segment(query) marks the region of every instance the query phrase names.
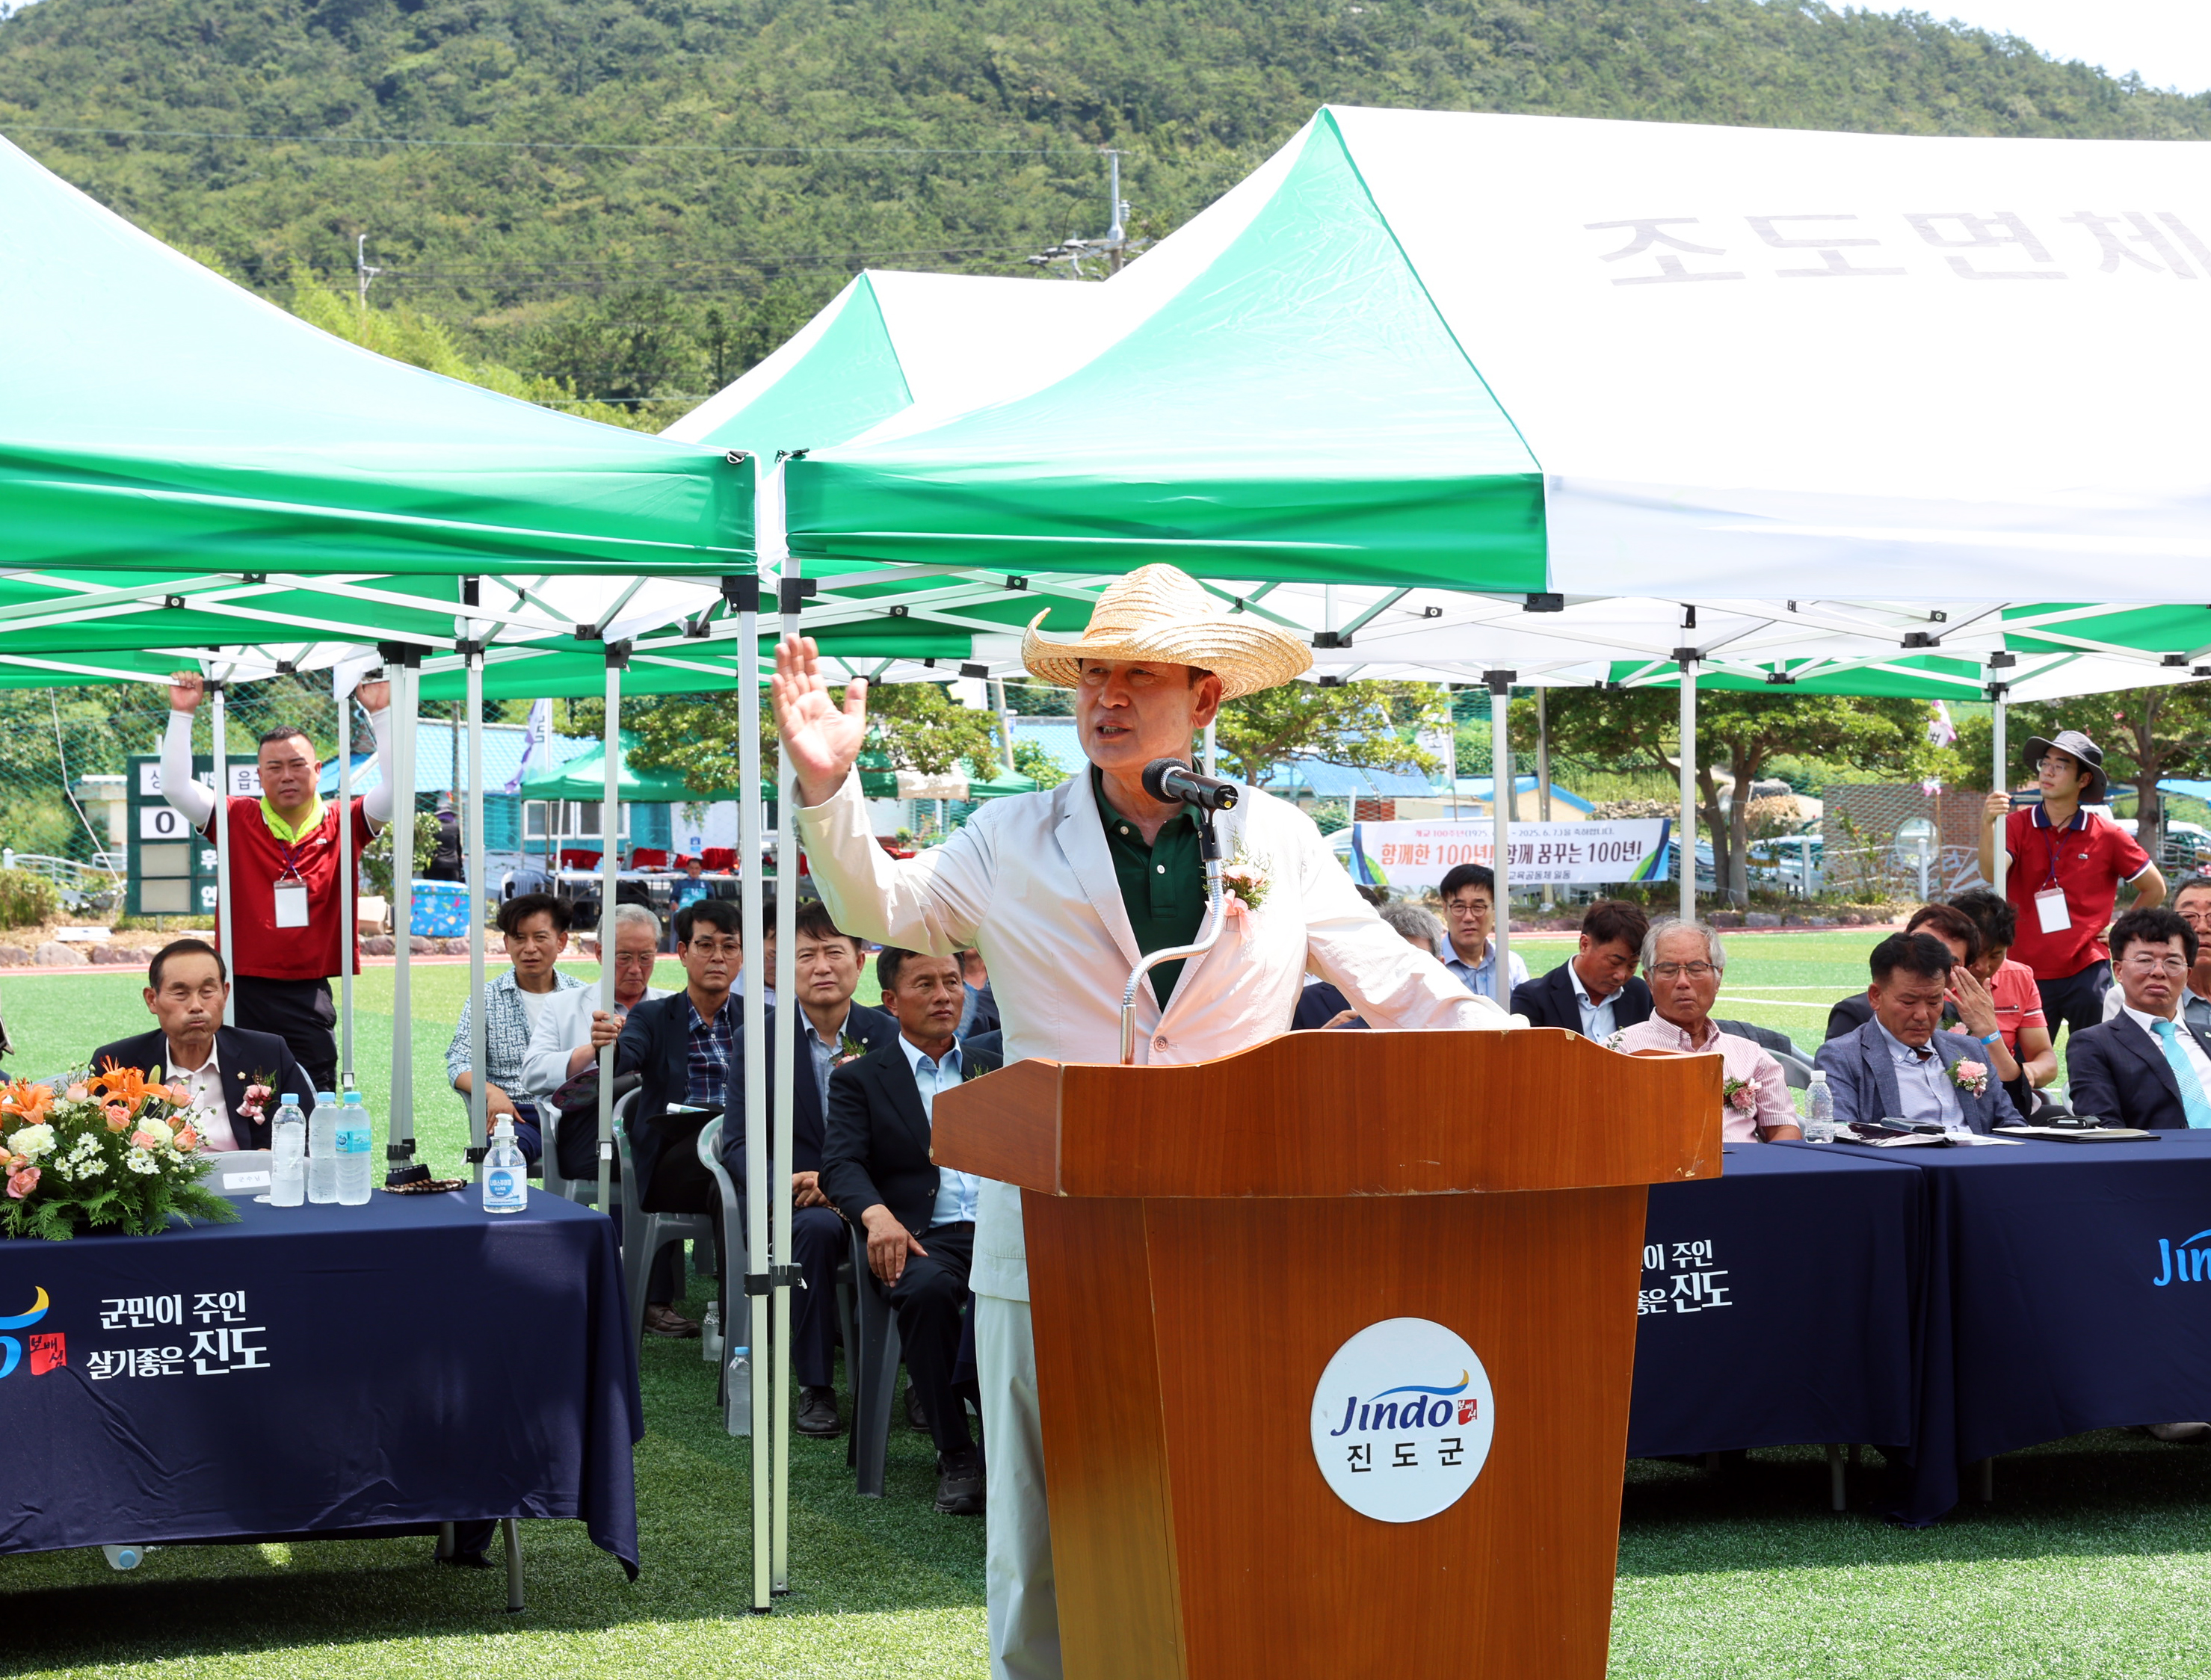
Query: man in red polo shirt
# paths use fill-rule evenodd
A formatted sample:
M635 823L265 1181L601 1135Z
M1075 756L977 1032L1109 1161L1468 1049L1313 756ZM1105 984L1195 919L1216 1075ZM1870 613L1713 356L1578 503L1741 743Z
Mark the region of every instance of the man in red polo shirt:
M1994 880L1996 831L2001 823L2009 861L2005 891L2018 916L2018 934L2010 958L2032 968L2053 1042L2061 1023L2077 1032L2099 1024L2112 973L2105 938L2122 880L2136 884L2136 908L2152 908L2163 902L2167 886L2159 870L2133 837L2083 807L2105 802L2107 785L2101 749L2080 731L2061 731L2051 739L2033 738L2026 744L2026 761L2036 774L2042 795L2039 805L2013 811L2008 793L1993 792L1986 803L1979 860L1984 876Z
M348 958L358 973L359 952L342 953L339 876L339 813L318 797L321 767L308 736L295 728L279 728L261 737L257 753L263 796L230 799L228 880L232 888L233 1000L239 1027L281 1036L318 1090L335 1090L337 1079L336 1012L329 981ZM215 793L197 783L192 771L191 725L205 687L200 673L179 671L171 678L171 717L162 746L161 766L164 797L200 834L216 840ZM367 795L354 799L350 835L355 869L371 836L391 816L394 794L387 774L389 684L361 682L354 692L371 716L379 780Z

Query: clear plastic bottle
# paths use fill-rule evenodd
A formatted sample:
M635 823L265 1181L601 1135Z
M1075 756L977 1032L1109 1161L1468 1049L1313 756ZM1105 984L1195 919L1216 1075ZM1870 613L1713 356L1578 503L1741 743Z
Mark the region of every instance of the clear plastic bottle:
M318 1103L307 1121L306 1198L312 1204L332 1204L338 1200L336 1140L339 1109L336 1103Z
M753 1377L748 1346L740 1345L733 1350L727 1368L727 1375L732 1404L730 1415L729 1433L735 1435L749 1435L752 1432L752 1399Z
M1811 1075L1803 1133L1808 1141L1821 1144L1832 1143L1835 1136L1834 1110L1832 1096L1825 1071L1815 1069Z
M288 1207L302 1206L306 1196L306 1121L294 1095L286 1094L272 1121L270 1185L269 1200L272 1206Z
M527 1204L526 1159L516 1140L511 1117L503 1114L497 1121L484 1160L482 1183L482 1206L487 1213L518 1213L524 1211Z
M701 1334L702 1362L715 1363L722 1357L724 1342L718 1301L709 1302L703 1320Z
M372 1186L372 1128L369 1113L356 1093L348 1093L346 1100L339 1106L334 1131L336 1199L341 1205L360 1206L369 1201Z

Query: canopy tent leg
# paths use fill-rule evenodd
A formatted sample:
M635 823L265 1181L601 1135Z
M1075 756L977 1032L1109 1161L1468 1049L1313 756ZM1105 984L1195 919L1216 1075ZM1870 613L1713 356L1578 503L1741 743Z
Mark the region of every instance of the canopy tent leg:
M472 639L463 644L466 724L467 916L469 926L469 989L476 1006L471 1012L469 1124L471 1176L481 1183L488 1138L488 1025L483 878L482 706L483 658L482 644ZM476 605L477 579L463 579L463 606Z
M217 856L217 940L224 961L235 978L236 954L233 939L233 900L231 876L229 774L227 747L227 684L219 680L204 685L212 696L211 729ZM235 984L226 992L223 1024L235 1027Z
M772 1402L773 1465L771 1520L771 1591L778 1594L790 1591L788 1487L791 1426L791 1334L795 1212L791 1195L779 1194L772 1199ZM777 952L773 981L776 998L784 1010L796 1009L795 953L800 857L794 829L795 777L786 753L778 744L776 801ZM793 1157L797 1056L788 1052L768 1059L774 1070L772 1163L783 1163L785 1174ZM786 555L778 589L781 637L799 636L802 605L814 585L799 576L800 561ZM748 1019L754 1013L748 999Z
M338 765L339 886L341 925L340 996L340 1076L338 1094L354 1089L354 967L356 963L358 897L353 849L351 753L352 685L346 680L342 664L332 667Z
M603 746L605 777L600 822L603 846L601 860L602 899L598 924L601 1010L611 1015L615 1012L615 979L613 920L618 882L621 674L628 661L628 643L609 644L605 650ZM615 1043L602 1046L599 1060L597 1207L613 1217L611 1176L614 1159L613 1115ZM643 1233L625 1231L625 1241L642 1244ZM548 846L552 808L548 801Z
M1540 685L1536 687L1535 698L1537 733L1537 762L1536 777L1539 819L1547 824L1552 819L1551 781L1548 728L1546 689ZM1542 888L1542 903L1547 911L1555 905L1554 887L1547 880Z
M753 1610L766 1612L772 1599L772 1473L768 1342L770 1254L767 1225L767 1092L762 1081L748 1076L742 1093L746 1181L747 1272L744 1282L752 1357ZM756 577L725 579L724 589L736 600L739 625L738 727L740 761L741 913L744 1002L741 1018L748 1070L765 1067L766 1036L762 994L764 937L758 651L760 581Z
M1697 829L1695 796L1696 734L1696 650L1687 644L1686 633L1683 646L1674 650L1679 673L1679 855L1681 861L1678 889L1679 917L1687 923L1696 920L1696 869L1694 843ZM1681 627L1685 632L1695 629L1695 607L1683 607Z
M1991 789L2004 794L2009 791L2007 684L1991 680L1987 691L1992 704L1992 758ZM2005 834L1999 831L1993 843L1994 890L2000 897L2006 893L2008 859Z
M990 684L1003 745L1004 769L1009 777L1016 774L1013 716L1007 704L1003 678L992 678ZM1211 736L1208 725L1208 741Z
M1491 695L1493 909L1494 964L1492 986L1497 1002L1510 1013L1511 1005L1509 913L1509 825L1515 793L1509 745L1510 689L1517 673L1493 669L1483 674Z
M1453 697L1455 691L1451 684L1445 682L1443 686L1446 708L1446 719L1444 734L1445 774L1449 794L1451 821L1458 821L1458 808L1456 718Z
M392 687L391 763L384 767L392 778L392 880L391 918L395 947L391 1076L387 1152L390 1181L406 1181L415 1151L413 1109L411 993L411 903L414 865L415 758L420 650L393 644L383 649Z

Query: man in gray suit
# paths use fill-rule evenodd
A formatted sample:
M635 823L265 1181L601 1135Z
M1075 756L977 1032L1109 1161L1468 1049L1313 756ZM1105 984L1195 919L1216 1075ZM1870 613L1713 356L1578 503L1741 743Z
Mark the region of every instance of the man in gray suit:
M1859 1029L1824 1043L1815 1063L1828 1076L1838 1123L1900 1117L1984 1133L1993 1126L2020 1123L2018 1113L1990 1067L1987 1051L1966 1036L1937 1030L1948 987L1954 954L1942 942L1926 934L1899 934L1884 940L1871 953L1869 997L1875 1018Z

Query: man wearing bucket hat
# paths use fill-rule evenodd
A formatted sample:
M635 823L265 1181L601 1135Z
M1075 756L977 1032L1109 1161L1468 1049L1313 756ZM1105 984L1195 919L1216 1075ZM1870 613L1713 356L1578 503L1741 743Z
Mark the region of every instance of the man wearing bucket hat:
M1140 778L1154 758L1181 759L1224 701L1291 680L1311 663L1300 640L1253 619L1226 613L1198 583L1174 568L1154 564L1114 582L1099 597L1085 633L1069 641L1028 627L1022 662L1039 680L1074 690L1078 734L1091 770L1053 789L987 804L943 845L899 862L875 844L853 767L866 731L864 684L849 685L840 710L819 673L813 643L793 638L778 648L773 691L777 722L797 782L797 827L822 894L842 928L892 946L947 955L972 946L985 958L1002 1015L1007 1063L1029 1057L1108 1063L1120 1060L1119 998L1141 955L1194 942L1208 914L1198 835L1185 807L1154 801ZM1248 789L1217 820L1224 854L1257 867L1264 886L1255 906L1232 901L1218 941L1203 955L1154 967L1139 996L1138 1060L1151 1064L1200 1062L1238 1051L1287 1030L1308 968L1336 984L1371 1024L1393 1028L1507 1028L1513 1019L1388 928L1360 895L1309 819L1290 804ZM993 1676L1056 1677L1061 1671L1019 1192L986 1181L977 1213L972 1274L987 1471L989 1620Z
M2004 891L2018 914L2018 933L2010 957L2032 967L2052 1040L2062 1023L2077 1033L2099 1024L2112 973L2104 934L2111 922L2120 881L2135 883L2140 909L2160 904L2167 890L2162 875L2133 837L2085 807L2105 802L2107 785L2101 749L2081 731L2064 730L2026 742L2024 758L2041 789L2039 804L2013 810L2009 794L1994 791L1986 802L1979 859L1983 874L1993 881L1997 828L2009 859Z

